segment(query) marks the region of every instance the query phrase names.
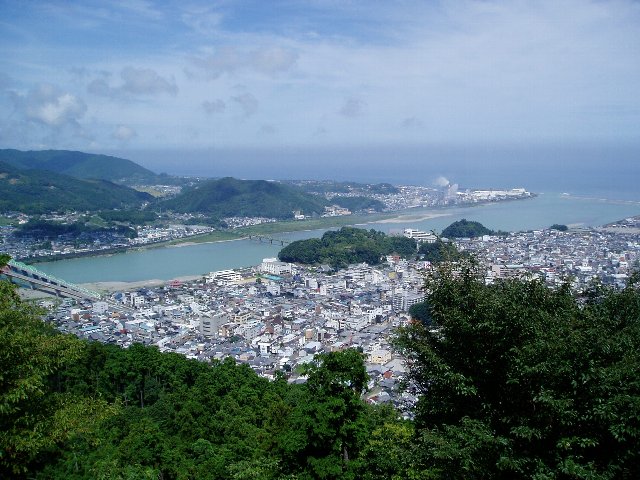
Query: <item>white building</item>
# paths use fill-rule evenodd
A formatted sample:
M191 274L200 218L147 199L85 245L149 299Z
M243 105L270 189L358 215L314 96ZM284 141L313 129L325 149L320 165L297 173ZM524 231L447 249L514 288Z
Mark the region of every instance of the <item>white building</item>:
M415 240L419 243L433 243L437 240L437 236L435 234L413 229L407 228L409 229L404 229L403 234L405 237L410 238Z
M392 359L392 355L390 351L385 349L377 349L370 353L369 360L370 362L376 364L383 365L387 363Z
M267 273L275 275L281 275L285 273L292 273L292 267L290 263L278 261L276 258L264 258L259 268L260 272Z
M237 284L241 282L242 278L240 274L236 271L232 270L219 270L221 271L210 272L208 276L205 278L205 282L208 283L219 282L225 285Z

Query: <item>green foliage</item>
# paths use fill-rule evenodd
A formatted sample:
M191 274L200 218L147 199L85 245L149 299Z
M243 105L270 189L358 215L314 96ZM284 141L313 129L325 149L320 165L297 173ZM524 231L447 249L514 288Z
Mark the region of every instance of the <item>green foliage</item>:
M367 230L350 227L343 227L339 230L325 232L321 239L312 239L296 241L284 247L279 254L280 260L284 261L308 264L326 263L338 268L347 266L348 264L365 262L372 265L379 264L383 256L396 253L406 258L416 254L416 244L414 240L404 237L388 236L381 232L373 230Z
M150 183L161 183L159 176L139 165L129 160L111 156L92 154L74 151L56 150L32 151L22 151L11 149L0 150L0 162L5 162L17 168L25 170L31 169L44 170L81 179L99 179L113 182Z
M128 209L123 210L102 210L98 212L98 215L107 222L119 222L134 225L144 225L155 221L158 217L156 213L150 210Z
M135 238L137 234L136 230L129 227L120 225L112 227L98 227L81 221L72 223L49 222L41 220L32 219L28 222L19 226L16 230L15 235L19 237L29 237L40 240L45 239L53 239L65 235L69 235L75 238L81 238L82 234L117 233L127 236L129 238Z
M422 242L419 246L418 253L424 256L424 260L428 261L435 264L444 261L456 261L463 257L463 253L457 249L454 243L450 242L445 242L438 238L435 242L431 243Z
M97 210L107 208L119 208L131 205L138 205L151 199L151 195L103 180L82 180L51 172L35 170L21 170L0 161L0 211L7 211L11 210L34 214L58 211Z
M300 210L308 215L321 213L327 203L321 198L307 194L296 188L277 183L260 180L239 180L227 177L219 180L212 180L204 182L184 191L177 197L158 203L164 209L168 209L183 213L203 213L219 217L241 216L254 217L260 216L284 219L293 217L293 211Z
M552 227L548 227L552 230L556 230L561 231L563 232L568 230L568 226L563 224L554 224L550 226Z
M72 438L91 435L100 421L114 412L114 408L107 405L102 401L84 397L77 397L54 391L50 383L51 377L79 359L82 354L83 344L74 337L60 335L39 319L39 311L19 300L13 285L0 280L0 373L0 458L0 475L4 478L19 478L47 459L47 455L58 446ZM0 261L3 265L7 260L5 255Z
M469 221L465 219L462 219L451 224L442 231L442 236L446 238L472 238L487 235L493 235L495 232L485 227L481 223L474 221Z
M304 374L308 375L307 383L290 397L293 406L285 421L284 432L280 435L278 445L289 473L302 474L301 478L333 479L338 478L352 478L352 471L358 464L352 465L352 460L357 458L367 439L367 426L366 407L359 397L364 391L368 379L361 354L352 348L344 351L317 355L314 362L305 366Z
M578 302L567 287L552 291L539 282L512 280L485 285L481 273L464 261L454 272L444 265L427 281L426 288L432 321L438 329L429 329L420 323L403 328L397 343L409 359L411 377L422 393L416 409L416 445L413 465L426 478L636 478L640 473L640 378L640 293L633 285L621 292L601 288L591 292L586 301Z
M413 305L409 308L409 313L412 319L420 321L423 325L427 326L431 325L432 321L428 302L420 302Z

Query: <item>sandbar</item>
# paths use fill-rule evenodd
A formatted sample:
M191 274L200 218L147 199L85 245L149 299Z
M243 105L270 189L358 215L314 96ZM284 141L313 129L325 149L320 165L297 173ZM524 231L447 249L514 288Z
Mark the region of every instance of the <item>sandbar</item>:
M162 286L176 280L182 282L188 282L198 280L203 278L203 275L191 275L189 276L181 276L171 280L151 279L135 281L113 281L84 283L79 285L85 288L95 291L100 292L129 291L145 287L157 287Z
M449 213L429 213L427 214L423 214L403 215L387 219L371 222L369 223L378 223L382 224L391 223L398 223L417 222L429 220L436 218L448 216L453 215Z

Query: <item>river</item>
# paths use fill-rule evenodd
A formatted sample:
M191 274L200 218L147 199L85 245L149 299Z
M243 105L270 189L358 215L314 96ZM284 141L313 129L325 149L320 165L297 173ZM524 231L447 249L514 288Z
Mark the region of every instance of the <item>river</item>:
M282 246L253 240L230 241L135 250L111 255L69 259L37 264L37 269L74 283L112 282L116 281L131 282L154 279L169 280L179 277L205 274L211 271L257 265L263 258L276 256ZM556 193L546 193L530 199L495 203L475 206L411 211L396 218L358 226L384 231L388 233L398 232L406 228L440 231L452 222L464 218L477 221L494 230L515 231L545 228L555 223L577 226L596 226L640 214L640 201L614 201L603 199L570 196ZM315 230L272 235L277 238L288 241L321 236L324 230Z

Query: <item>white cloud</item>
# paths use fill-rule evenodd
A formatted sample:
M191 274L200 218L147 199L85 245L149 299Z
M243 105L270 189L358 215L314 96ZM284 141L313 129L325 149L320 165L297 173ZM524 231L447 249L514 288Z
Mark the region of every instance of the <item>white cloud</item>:
M209 79L216 79L225 74L233 74L237 72L255 72L271 76L290 70L297 62L298 54L290 49L279 47L266 47L257 49L247 50L232 46L224 46L216 49L214 53L208 55L192 58L191 62L195 70L187 68L187 73L192 76L202 75Z
M415 117L407 117L401 122L401 126L404 128L419 128L423 126L423 122L419 119Z
M196 6L194 7L187 7L181 16L182 22L193 30L198 34L205 36L209 36L217 32L218 32L223 16L218 12L208 7Z
M278 47L270 47L257 50L250 53L249 58L249 65L256 71L272 75L277 73L286 71L292 68L295 64L298 58L298 54L291 50Z
M250 93L245 93L232 97L232 99L241 109L245 117L249 117L257 112L259 104L258 100Z
M273 125L269 124L265 124L261 126L260 131L261 134L270 135L274 135L277 131L277 130Z
M353 118L361 116L364 112L366 104L363 100L356 98L347 98L338 112L342 115L349 118Z
M137 95L153 95L163 93L167 93L171 95L176 95L177 91L177 87L174 80L168 80L164 78L152 69L144 68L125 67L121 73L123 83L120 88L124 91Z
M126 142L132 139L137 136L137 132L131 127L124 125L118 125L112 133L112 138L113 138L119 141Z
M67 125L78 126L78 120L85 114L87 107L83 101L71 93L62 91L56 86L49 84L41 84L24 95L14 95L16 105L22 112L28 120L34 121L47 126L58 128Z
M123 99L126 99L132 96L151 96L163 94L167 94L173 96L177 95L178 89L174 79L168 79L158 74L155 70L148 68L137 68L128 66L121 70L120 75L122 81L120 85L112 87L107 80L108 76L105 75L90 82L87 88L90 93L101 96Z
M226 108L226 104L222 99L218 99L211 101L205 101L201 104L203 108L207 114L211 114L224 112Z
M80 120L98 138L108 138L120 122L135 125L146 147L194 146L186 131L201 128L206 113L209 136L203 132L197 146L237 147L249 141L268 146L282 140L277 136L255 135L261 125L276 125L292 145L422 144L430 143L619 140L638 139L640 64L637 60L637 47L640 43L640 3L629 0L595 1L578 0L421 2L375 2L363 8L363 2L281 2L277 14L264 16L241 3L227 1L176 3L141 1L127 9L122 0L92 8L55 2L55 21L44 3L42 10L26 5L30 15L19 16L3 29L2 70L10 73L23 116L4 114L6 126L27 119L26 88L45 80L60 86L60 94L45 101L30 100L29 123L43 126L23 133L41 139L40 130Z

